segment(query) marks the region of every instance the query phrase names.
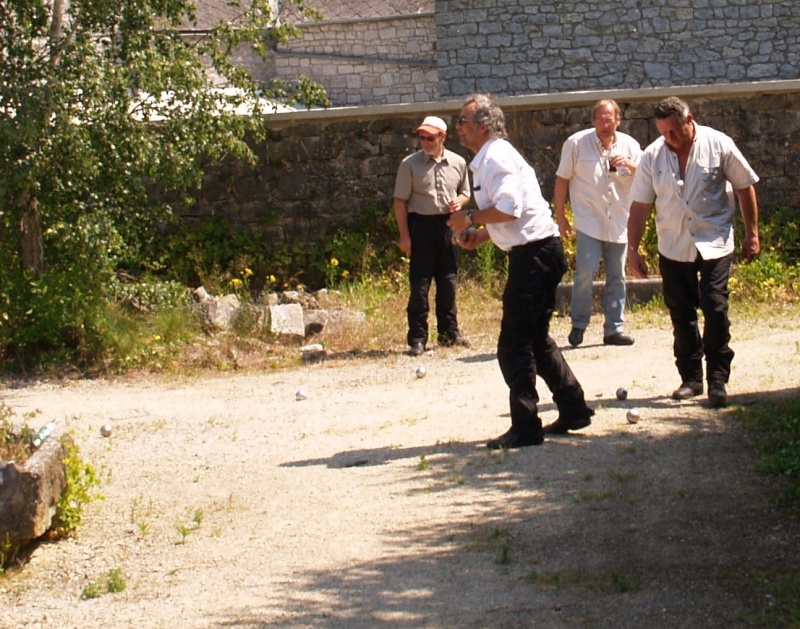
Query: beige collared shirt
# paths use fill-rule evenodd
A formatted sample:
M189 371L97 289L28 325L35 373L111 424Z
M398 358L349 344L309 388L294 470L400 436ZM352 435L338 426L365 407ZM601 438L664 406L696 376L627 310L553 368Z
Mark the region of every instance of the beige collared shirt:
M401 163L396 177L394 197L406 201L408 212L424 215L450 214L448 203L460 194L471 195L466 159L446 148L440 158L433 157L420 150L406 157Z
M735 190L745 189L758 182L759 178L730 137L711 128L694 123L695 135L684 176L681 180L678 158L661 137L647 147L635 175L630 201L656 205L656 222L659 252L671 260L682 262L693 262L699 252L707 260L720 258L731 253L734 247L733 225L736 206Z

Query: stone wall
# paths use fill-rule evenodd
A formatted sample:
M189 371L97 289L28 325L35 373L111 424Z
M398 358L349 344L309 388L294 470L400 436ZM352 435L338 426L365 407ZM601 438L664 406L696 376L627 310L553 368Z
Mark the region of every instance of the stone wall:
M255 169L232 161L208 173L207 184L198 196L198 205L184 215L187 219L215 215L265 234L266 239L294 245L317 241L353 223L356 211L369 206L390 209L395 175L399 162L418 145L413 130L427 113L443 116L451 128L460 109L461 101L408 106L357 108L272 115L269 120L270 139L257 149L262 161ZM570 134L590 124L588 107L599 98L616 98L625 111L622 129L637 138L643 146L655 139L657 133L651 118L653 102L670 94L681 96L689 102L698 121L731 134L762 180L757 186L762 212L778 206L800 207L800 138L800 81L732 86L731 95L721 88L662 89L501 98L511 137L536 170L546 198L550 199L562 142ZM448 147L467 156L453 132L447 142Z
M638 88L791 79L800 78L800 2L787 0L624 0L614 3L597 0L491 0L476 2L469 0L436 0L435 6L439 75L439 94L442 99L462 97L475 91L511 95L605 89Z
M302 74L324 85L333 106L425 102L438 99L438 78L435 60L435 26L433 13L387 18L373 18L338 20L299 24L300 37L278 47L272 59L277 77L290 80Z

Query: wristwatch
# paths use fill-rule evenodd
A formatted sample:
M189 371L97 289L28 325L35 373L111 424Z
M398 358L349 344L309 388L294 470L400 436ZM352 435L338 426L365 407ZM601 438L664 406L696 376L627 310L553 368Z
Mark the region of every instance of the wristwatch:
M466 214L467 222L467 227L469 227L473 225L473 210L469 209L471 210L467 210Z

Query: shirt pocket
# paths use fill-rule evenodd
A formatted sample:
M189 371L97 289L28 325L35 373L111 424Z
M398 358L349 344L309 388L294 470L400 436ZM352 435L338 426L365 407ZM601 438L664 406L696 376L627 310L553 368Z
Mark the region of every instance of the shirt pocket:
M724 187L724 171L720 160L714 156L707 159L698 161L699 176L703 186L707 190L713 190L719 187Z

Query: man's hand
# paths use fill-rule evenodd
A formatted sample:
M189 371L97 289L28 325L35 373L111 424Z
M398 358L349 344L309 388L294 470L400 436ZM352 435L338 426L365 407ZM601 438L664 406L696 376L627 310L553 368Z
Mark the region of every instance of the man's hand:
M631 275L638 279L646 279L648 276L648 270L644 260L637 250L629 247L628 256L628 270Z
M467 218L467 211L461 210L451 214L449 219L447 225L456 232L464 232L470 225Z
M406 236L400 238L398 242L398 246L405 254L410 256L411 252L411 240L410 236Z
M482 243L489 240L489 235L487 229L476 229L473 227L469 227L463 234L463 238L458 238L454 241L462 248L468 250L473 250Z
M750 234L745 236L742 242L742 253L745 261L749 263L759 255L760 251L760 244L758 234Z
M569 221L563 213L557 213L557 223L559 228L559 232L562 237L566 236L572 232L572 228Z

